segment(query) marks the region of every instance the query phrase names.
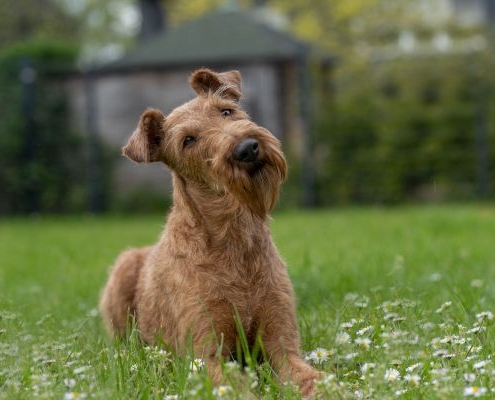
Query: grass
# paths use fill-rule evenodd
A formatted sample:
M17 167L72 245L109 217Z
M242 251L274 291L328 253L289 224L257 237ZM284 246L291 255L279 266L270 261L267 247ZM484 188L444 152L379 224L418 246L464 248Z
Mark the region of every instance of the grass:
M318 385L319 398L402 398L451 399L480 396L492 399L495 386L493 315L495 300L495 206L459 206L403 207L391 209L343 209L309 212L283 212L275 215L273 226L275 240L288 265L298 299L298 312L304 355L319 368L328 372L328 377ZM65 398L130 399L199 398L245 398L249 391L259 398L300 398L292 385L276 386L266 365L242 373L234 363L223 366L231 382L223 388L212 388L202 367L191 373L192 358L179 358L159 349L145 347L133 334L127 342L114 342L107 338L96 310L98 295L107 275L107 269L122 248L154 242L164 223L163 216L107 217L7 219L0 221L0 399Z

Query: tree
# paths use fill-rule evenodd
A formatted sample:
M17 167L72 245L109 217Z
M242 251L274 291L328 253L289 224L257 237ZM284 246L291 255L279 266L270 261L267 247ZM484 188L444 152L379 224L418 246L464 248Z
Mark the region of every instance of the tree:
M4 48L19 41L32 40L42 40L57 39L74 40L78 37L79 27L76 19L72 18L59 7L54 1L48 0L12 0L0 2L0 48Z
M485 27L481 25L463 26L447 16L434 21L411 1L391 1L383 0L365 16L354 19L356 26L346 32L350 44L349 48L337 47L339 64L332 77L334 89L330 96L321 99L318 115L316 158L319 162L320 200L325 203L360 202L393 202L418 199L473 199L477 193L486 193L493 182L489 182L489 159L494 160L495 134L493 127L493 110L489 106L495 98L495 80L490 72L495 68L495 57Z

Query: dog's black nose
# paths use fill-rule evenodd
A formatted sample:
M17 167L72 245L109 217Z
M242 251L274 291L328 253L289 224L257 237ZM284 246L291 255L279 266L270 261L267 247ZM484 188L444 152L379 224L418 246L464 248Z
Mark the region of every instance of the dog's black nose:
M236 145L233 151L233 158L237 161L248 162L252 162L258 159L259 151L259 145L257 140L250 138L244 140Z

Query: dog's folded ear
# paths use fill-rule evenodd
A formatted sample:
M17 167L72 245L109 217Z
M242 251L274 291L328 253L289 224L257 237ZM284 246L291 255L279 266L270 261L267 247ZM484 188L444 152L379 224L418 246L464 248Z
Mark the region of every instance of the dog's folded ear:
M164 133L163 126L165 119L164 115L159 110L153 109L148 109L142 114L138 125L127 143L123 148L123 154L135 162L147 162L161 161L162 150L161 145L164 138Z
M201 96L209 93L213 93L228 98L237 102L241 96L241 74L235 70L219 73L214 72L208 69L201 69L194 71L190 78L190 84L197 94Z

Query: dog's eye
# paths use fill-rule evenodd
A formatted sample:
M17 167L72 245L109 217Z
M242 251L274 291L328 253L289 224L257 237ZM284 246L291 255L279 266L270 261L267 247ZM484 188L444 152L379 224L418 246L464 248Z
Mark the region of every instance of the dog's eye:
M183 141L183 147L185 147L195 142L196 140L197 139L193 136L186 136Z
M232 115L233 111L232 109L222 109L221 112L222 116L228 116Z

